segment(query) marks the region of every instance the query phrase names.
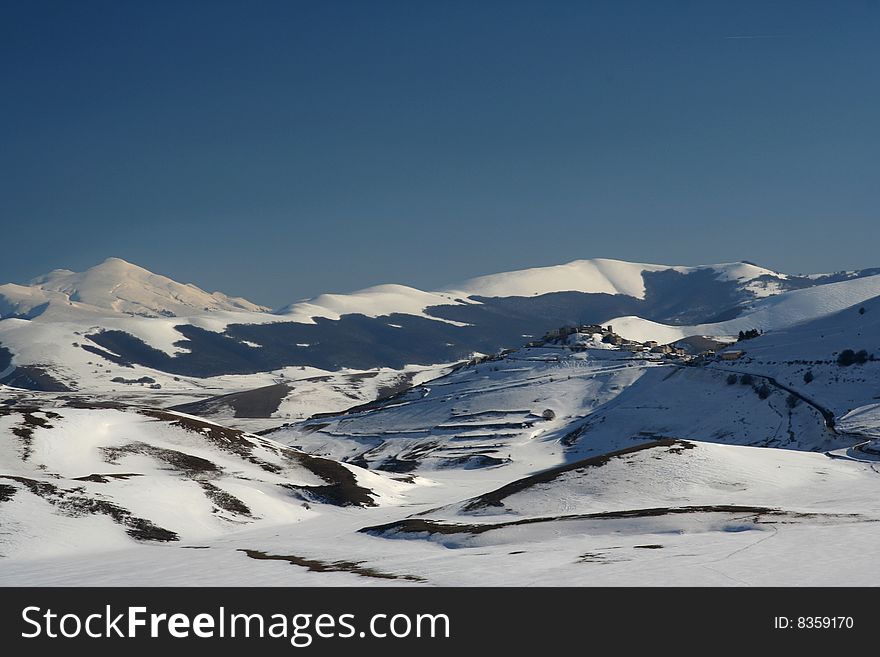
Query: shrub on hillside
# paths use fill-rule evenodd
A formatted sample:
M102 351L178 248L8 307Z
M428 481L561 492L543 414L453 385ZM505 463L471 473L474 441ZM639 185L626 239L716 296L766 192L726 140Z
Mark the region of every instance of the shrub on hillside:
M855 364L865 364L869 359L869 353L864 349L857 352L851 349L845 349L839 353L837 360L838 365L846 367Z
M747 331L739 331L738 337L738 341L742 341L752 339L757 337L761 334L758 329L751 329Z

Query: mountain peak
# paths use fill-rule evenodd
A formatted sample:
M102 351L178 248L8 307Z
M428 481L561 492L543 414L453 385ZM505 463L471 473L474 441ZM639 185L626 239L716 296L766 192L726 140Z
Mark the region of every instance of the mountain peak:
M108 257L101 263L90 269L107 268L134 269L134 270L149 271L142 267L118 257Z
M191 284L183 284L117 257L111 257L83 272L58 269L32 280L29 286L11 285L0 286L0 311L7 316L12 315L30 318L42 315L56 307L66 313L83 314L107 313L150 317L188 315L220 310L233 311L263 311L267 309L240 298L230 297L219 292L209 293Z

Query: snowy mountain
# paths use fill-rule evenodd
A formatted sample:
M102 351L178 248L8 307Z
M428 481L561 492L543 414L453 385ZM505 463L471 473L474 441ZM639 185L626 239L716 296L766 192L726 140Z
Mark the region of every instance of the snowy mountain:
M575 261L566 264L500 273L472 279L451 287L458 296L500 297L529 296L569 291L596 294L624 295L644 300L646 292L645 273L672 271L684 275L702 272L707 272L722 281L736 281L751 289L759 296L776 293L789 277L785 275L744 262L694 267L672 266L628 262L601 258Z
M25 286L8 284L0 288L0 381L43 390L104 389L112 379L153 378L163 386L176 378L210 379L222 376L253 376L265 374L297 367L329 372L348 370L358 372L444 364L468 359L475 353L495 353L504 348L515 348L556 326L611 322L620 335L667 342L689 335L728 335L744 328L776 328L833 311L880 293L878 270L809 276L785 275L747 263L687 267L641 264L599 259L479 277L432 293L400 285L382 285L350 294L325 294L272 312L246 301L184 285L113 258L81 274L58 270ZM19 369L15 379L8 379L10 367Z
M184 285L117 258L108 258L104 262L81 273L58 269L31 281L29 285L0 284L0 318L17 317L32 319L42 316L60 321L68 321L81 317L87 318L105 315L136 315L149 317L162 316L171 317L220 310L256 312L268 310L241 298L230 297L218 292L208 293L191 284Z

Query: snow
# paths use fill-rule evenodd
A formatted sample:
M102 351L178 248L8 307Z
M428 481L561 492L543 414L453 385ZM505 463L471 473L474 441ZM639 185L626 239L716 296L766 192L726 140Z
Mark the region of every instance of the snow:
M475 296L492 297L515 296L531 296L555 292L570 291L590 293L620 294L644 299L645 291L643 273L670 270L687 273L699 270L709 269L717 272L722 280L749 280L764 275L778 276L775 272L745 263L731 263L694 267L674 266L638 263L598 258L599 259L577 260L566 264L507 272L474 278L448 288L448 293L454 296Z
M402 386L418 385L443 375L451 369L452 364L441 364L433 366L408 365L399 370L388 368L365 370L344 369L337 371L327 371L315 368L290 367L260 375L230 375L200 380L204 387L193 400L207 402L201 417L255 431L277 428L280 422L300 421L317 414L341 412L353 406L368 403ZM236 417L235 409L221 396L279 383L286 384L289 388L282 398L276 411L267 418L250 418ZM220 397L215 401L209 401L215 397Z
M787 391L774 389L763 400L752 386L728 383L729 371L721 367L685 367L645 353L633 354L601 344L578 353L559 348L524 348L498 360L458 369L447 375L427 381L381 409L321 418L272 432L272 438L333 459L364 459L375 468L389 462L409 463L414 472L433 473L469 457L475 466L483 456L495 459L505 467L551 467L566 458L580 458L630 446L635 442L669 437L741 445L755 444L806 450L834 450L850 446L855 441L829 432L820 411L805 403L789 409ZM545 409L553 410L554 418L546 421L541 416ZM846 385L845 390L857 392L859 385ZM577 343L579 349L591 343Z
M838 421L838 427L843 430L862 435L873 440L880 440L880 403L873 403L858 407L847 413Z
M2 286L0 307L35 308L37 299L50 298L49 307L34 320L7 319L0 322L0 343L11 346L15 362L51 364L59 379L82 386L75 394L34 393L0 386L0 583L0 585L271 585L275 586L452 585L880 585L874 562L880 534L880 449L880 360L843 367L835 359L844 348L880 355L880 276L778 294L783 276L742 262L710 267L721 277L742 282L758 297L740 318L711 325L667 326L635 318L612 318L615 333L666 343L687 335L728 335L756 327L766 333L730 347L746 353L736 361L683 362L648 353L627 353L588 333L570 335L566 344L523 348L483 362L328 372L308 367L208 378L176 377L142 367L120 368L80 349L92 330L116 327L174 354L181 318L126 316L130 312L161 312L177 302L189 323L219 331L229 322L304 321L356 312L378 317L405 311L417 315L436 303L472 303L460 295L529 294L568 290L644 295L641 273L667 267L595 260L477 279L445 292L424 292L402 286L381 286L350 295L324 295L275 315L213 297L219 306L205 312L200 294L164 285L119 261L104 264L148 291L140 295L105 285L100 276L57 271L29 286ZM285 458L286 445L334 462L377 501L374 508L305 501L283 485L318 486L327 483L297 459ZM181 412L157 418L138 411L146 407L169 407L279 384L286 390L271 418L238 418L222 398L207 409L208 424ZM11 477L30 479L62 489L66 498L109 502L180 537L167 544L135 539L112 516L58 504ZM346 569L318 573L282 560L255 560L246 549L331 563L347 562L384 575L378 578ZM242 434L247 454L210 435L228 426L246 430L275 429L264 435ZM466 527L440 533L375 529L393 523L412 521ZM214 464L202 471L168 461L169 451ZM162 390L111 382L115 376L155 378ZM476 499L519 482L497 505L473 505ZM207 493L238 499L251 513L226 509ZM538 483L523 485L525 477L566 468ZM95 402L114 402L119 408L75 408ZM408 385L414 386L384 401L362 405ZM92 474L140 476L84 480ZM175 425L175 417L195 423L195 429ZM628 453L587 462L619 449Z
M453 507L432 511L443 498L463 500L493 487L491 474L479 483L459 472L438 473L430 485L411 485L406 507L391 505L370 509L330 509L302 521L262 528L256 526L183 544L203 549L182 549L174 544L160 545L111 543L98 555L83 549L0 560L0 584L61 585L186 585L315 586L512 585L587 586L620 585L679 586L878 585L880 579L872 565L880 529L871 519L877 516L880 480L867 464L833 460L821 454L698 444L678 455L642 453L634 466L614 462L553 486L559 495L539 491L516 498L511 514L475 518L451 515ZM657 505L679 505L683 500L707 504L754 504L775 506L792 515L757 517L748 513L684 513L661 517L620 520L548 522L491 531L475 536L449 536L444 543L418 535L407 541L361 533L357 530L411 516L484 523L529 518L546 503L550 512L633 509L641 499ZM368 578L349 572L315 572L281 561L256 561L245 556L246 548L276 555L297 555L326 562L353 561L382 573L420 577L422 582ZM856 518L837 515L857 512Z
M463 303L449 294L440 292L425 292L408 286L387 284L372 287L348 294L323 294L315 298L295 303L276 312L288 321L295 321L303 323L314 323L313 319L317 317L337 320L344 314L360 314L369 317L376 317L403 313L461 326L465 324L428 315L425 311L428 307L442 305L459 305Z
M758 300L742 316L723 322L685 326L671 326L632 316L611 318L602 324L612 324L616 333L628 339L640 341L655 340L662 343L669 343L686 337L698 335L709 336L725 336L736 335L741 330L757 329L767 331L781 329L832 314L880 295L880 276L869 276L810 288L792 291Z
M401 285L380 285L350 294L326 294L287 307L274 313L254 304L217 293L210 294L190 285L183 285L114 257L80 274L60 269L34 280L30 286L0 285L0 313L32 314L32 321L8 318L0 322L0 342L13 352L17 364L43 364L70 381L80 381L85 388L94 385L94 356L72 345L90 342L88 336L102 330L121 330L172 356L185 351L177 325L186 324L214 332L223 332L228 325L288 322L312 323L319 317L335 320L352 313L373 317L406 314L457 325L461 323L427 315L428 307L476 302L466 295L529 295L568 290L644 296L643 272L670 269L685 273L709 268L723 279L755 285L755 295L779 291L759 278L768 276L777 281L785 276L747 263L731 263L701 267L671 267L603 259L581 260L564 265L504 273L475 279L445 291L427 292ZM669 342L691 334L722 335L753 327L771 329L829 312L880 290L876 276L766 298L757 302L747 315L729 322L695 327L666 326L635 317L611 319L615 331L628 338Z
M875 401L880 389L880 359L843 367L837 363L837 355L845 349L861 350L880 358L880 296L846 308L838 312L738 343L730 348L744 350L744 357L735 361L719 362L713 366L719 369L766 374L802 394L819 402L838 417ZM808 371L813 379L808 383L803 378ZM865 308L864 315L858 311Z
M327 505L317 502L306 503L284 486L321 486L328 482L283 455L284 448L270 440L244 435L247 453L243 455L225 446L224 438L207 440L207 430L188 429L136 412L105 409L52 408L50 412L30 411L45 426L35 427L26 449L24 439L18 440L8 431L25 417L18 413L0 417L5 439L0 450L0 483L16 487L15 494L0 507L4 526L19 526L25 530L0 533L0 556L25 559L79 552L94 554L104 550L139 545L124 532L124 525L102 514L51 502L11 477L25 478L55 487L64 493L64 502L85 498L111 503L134 516L177 534L182 541L207 539L254 525L270 526L300 522L321 513ZM377 503L395 503L409 485L347 465L359 484L372 490ZM203 489L206 484L246 505L246 512L235 511L216 503ZM106 481L82 480L90 475L102 475ZM168 417L191 418L184 414L172 414Z
M267 309L240 298L230 297L218 292L208 293L191 284L184 285L117 258L110 258L82 273L65 270L57 270L33 280L29 286L10 284L0 286L0 310L5 314L12 312L19 314L39 312L39 305L49 304L43 314L50 311L66 316L87 315L99 313L157 316L164 314L182 315L214 310L263 311Z

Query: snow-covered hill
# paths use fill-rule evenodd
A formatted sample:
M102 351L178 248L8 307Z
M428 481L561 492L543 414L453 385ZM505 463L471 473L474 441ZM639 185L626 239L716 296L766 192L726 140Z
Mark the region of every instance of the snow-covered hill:
M781 290L780 283L788 279L786 275L743 262L691 267L636 263L617 260L597 258L578 260L566 264L507 272L478 277L450 287L449 293L458 296L502 297L539 295L557 292L571 291L596 294L624 295L640 299L645 299L644 272L672 271L685 275L705 270L723 281L736 281L754 292L758 297L777 293Z
M877 581L863 552L877 536L879 476L869 463L835 460L820 454L670 440L650 443L520 479L455 504L411 514L399 520L363 528L364 534L391 543L419 544L423 570L431 569L445 583L465 581L439 566L445 561L460 560L480 569L481 583L496 584L547 582L568 586L623 585L753 585L864 584Z
M819 403L838 418L859 407L875 403L880 393L880 297L875 297L826 316L804 322L776 331L769 331L756 338L740 342L729 347L743 352L743 356L735 361L721 361L710 364L713 368L764 375ZM862 362L839 361L840 356L846 349L855 354L862 352L867 360Z
M387 284L372 287L347 294L322 294L317 297L295 303L280 309L276 313L288 321L307 323L314 323L315 318L338 320L344 315L357 314L372 318L399 314L403 314L435 320L448 321L426 314L426 309L434 306L463 304L464 300L450 293L442 292L428 292L402 285Z
M367 507L396 499L407 485L383 476L297 452L272 441L185 415L153 409L0 406L0 556L8 558L22 555L30 558L73 552L94 552L131 547L134 542L181 542L206 539L253 526L299 523L321 513L325 507Z
M632 316L609 319L616 332L627 338L640 341L651 340L667 343L691 336L730 336L753 329L768 331L780 330L797 324L824 317L880 296L880 275L872 275L789 292L760 300L744 308L742 315L728 321L680 326L668 325Z
M219 310L258 312L267 309L240 298L229 297L219 292L208 293L191 284L184 285L117 258L109 258L102 263L80 273L59 269L32 280L29 285L0 284L0 318L13 316L31 319L38 317L60 321L97 317L105 315L180 316Z
M686 442L654 443L637 450L547 471L539 477L515 476L506 480L496 470L471 472L443 471L412 485L401 482L403 502L364 508L322 509L299 521L262 527L258 524L222 534L160 544L126 539L112 551L39 550L0 561L0 585L151 585L344 586L384 585L605 586L878 585L874 548L880 537L880 479L869 462L833 459L819 453ZM30 495L16 490L12 502Z
M743 445L757 445L806 450L835 450L849 447L859 440L830 430L821 409L792 397L788 390L769 383L756 371L750 380L730 380L731 372L719 363L695 367L647 354L634 354L620 350L596 349L574 352L558 348L541 347L520 349L499 359L464 367L442 378L435 379L388 400L339 415L323 416L273 432L271 437L316 454L394 472L426 471L453 467L476 468L527 463L532 469L600 454L655 440L673 438ZM880 368L873 374L880 382Z

